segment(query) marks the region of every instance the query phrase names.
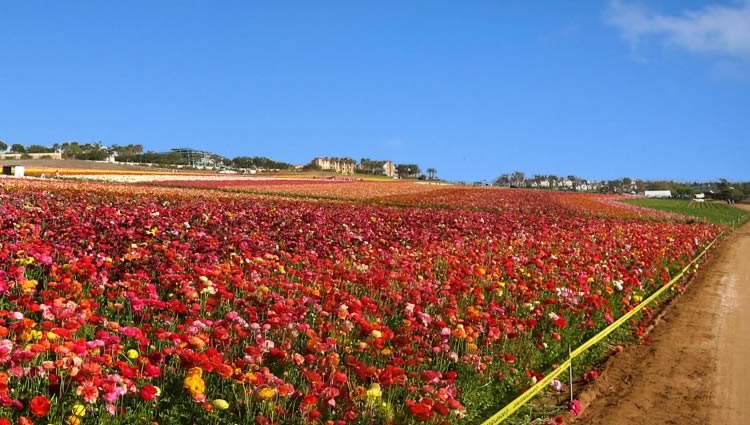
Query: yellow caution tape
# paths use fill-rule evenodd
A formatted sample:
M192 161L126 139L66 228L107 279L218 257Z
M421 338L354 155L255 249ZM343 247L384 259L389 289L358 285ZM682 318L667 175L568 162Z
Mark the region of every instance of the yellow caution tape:
M504 407L481 425L497 425L509 417L528 402L543 389L556 377L566 370L570 366L573 359L582 354L592 346L603 339L620 326L656 299L678 281L699 259L703 257L706 253L724 233L723 232L708 244L700 254L696 257L666 284L631 310L570 353L569 357L566 361L551 372L542 379Z

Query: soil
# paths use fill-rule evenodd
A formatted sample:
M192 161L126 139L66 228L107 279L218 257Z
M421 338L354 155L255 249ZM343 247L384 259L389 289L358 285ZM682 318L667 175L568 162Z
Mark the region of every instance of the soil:
M688 290L668 306L658 325L652 330L646 343L631 346L608 361L599 379L579 395L585 410L572 422L576 424L701 424L734 425L750 423L750 306L750 223L747 223L725 240L698 279L691 283ZM750 205L737 205L742 208L750 210Z

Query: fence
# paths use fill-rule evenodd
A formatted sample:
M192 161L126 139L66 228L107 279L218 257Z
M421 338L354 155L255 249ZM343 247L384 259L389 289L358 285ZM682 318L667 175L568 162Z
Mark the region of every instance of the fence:
M531 400L537 394L545 388L551 381L571 367L573 359L582 354L595 344L599 342L656 299L675 284L699 259L703 257L714 244L723 236L724 232L722 232L704 248L705 249L667 283L627 313L601 331L593 337L574 350L569 353L568 359L526 391L488 419L481 425L494 425L499 424L506 419Z

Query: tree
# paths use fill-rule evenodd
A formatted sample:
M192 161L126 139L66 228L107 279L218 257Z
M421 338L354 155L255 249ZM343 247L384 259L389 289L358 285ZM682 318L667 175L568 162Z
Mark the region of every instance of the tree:
M12 153L16 153L21 154L26 153L26 150L24 146L20 144L13 144L11 147L10 152Z
M525 175L523 172L519 171L515 171L510 175L511 183L517 187L521 187L524 183Z
M396 166L396 170L399 178L416 178L421 172L419 166L415 164L400 164Z
M4 141L0 140L0 151L5 152L7 150L8 146Z
M494 184L498 186L509 186L511 182L510 175L506 173L502 174L496 178Z
M382 160L371 160L367 158L362 158L358 167L359 172L366 173L364 174L384 175L386 171L385 167L386 161Z
M280 170L293 168L291 164L276 161L263 157L237 157L231 160L231 166L238 168L251 169L274 170L278 169Z
M26 153L32 154L33 153L50 153L54 152L54 150L45 146L40 145L36 144L32 144L26 149Z
M428 179L430 180L434 180L437 172L438 171L434 168L429 168L427 169Z

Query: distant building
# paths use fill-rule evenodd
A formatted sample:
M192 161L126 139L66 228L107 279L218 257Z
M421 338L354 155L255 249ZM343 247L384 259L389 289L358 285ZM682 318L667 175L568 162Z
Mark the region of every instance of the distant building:
M372 160L363 158L357 168L361 172L367 174L383 175L394 178L397 176L396 167L392 161L388 160Z
M648 198L671 198L672 196L671 191L669 190L648 190L643 194Z
M178 154L183 162L192 167L212 167L220 165L215 158L218 156L209 152L196 150L189 148L176 148L171 150L171 154Z
M391 161L389 160L385 160L383 166L384 174L389 177L395 178L397 176L395 164Z
M339 158L317 157L311 162L323 171L332 171L343 174L354 174L357 162L350 158Z

